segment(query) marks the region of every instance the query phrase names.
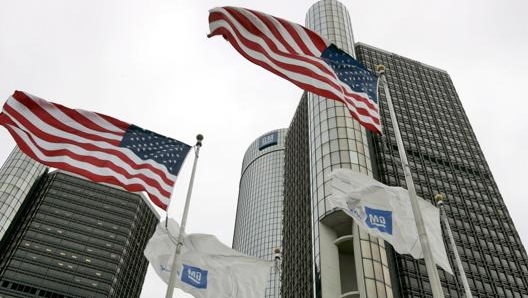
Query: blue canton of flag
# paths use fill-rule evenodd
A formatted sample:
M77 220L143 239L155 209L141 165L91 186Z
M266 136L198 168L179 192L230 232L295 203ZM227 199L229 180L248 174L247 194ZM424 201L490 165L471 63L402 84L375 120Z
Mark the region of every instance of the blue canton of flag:
M165 165L168 171L173 175L177 175L180 168L191 146L174 139L161 135L134 125L130 125L123 137L120 146L130 149L139 157L144 160L152 159L158 163Z
M199 268L183 264L183 272L181 277L181 281L186 283L196 288L202 289L206 289L207 287L207 278L208 272L207 270L203 270Z
M365 220L368 227L377 229L381 232L388 233L386 234L392 235L392 212L388 211L370 208L365 205L365 210L366 216Z
M322 52L321 57L335 72L339 80L348 85L353 91L366 93L369 99L378 104L377 91L377 77L364 66L348 54L335 46L336 45L332 44Z

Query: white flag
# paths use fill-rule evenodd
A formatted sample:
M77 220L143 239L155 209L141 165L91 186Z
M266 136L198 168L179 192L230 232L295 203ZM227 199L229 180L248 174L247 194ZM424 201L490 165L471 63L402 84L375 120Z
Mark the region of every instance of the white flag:
M175 286L197 298L262 298L265 294L266 283L269 275L272 262L248 256L234 250L223 244L214 235L200 234L184 235L184 243L181 254L181 265ZM169 218L168 227L169 234L164 222L158 224L155 232L149 241L143 253L160 277L168 284L180 226L173 220Z
M327 201L329 208L339 208L354 219L358 226L370 234L383 239L391 244L396 251L401 254L409 254L416 259L424 258L415 222L408 191L400 187L390 187L363 174L347 169L338 169L331 172L333 194ZM442 236L439 211L435 206L418 197L418 201L435 263L449 273L453 274L447 255Z

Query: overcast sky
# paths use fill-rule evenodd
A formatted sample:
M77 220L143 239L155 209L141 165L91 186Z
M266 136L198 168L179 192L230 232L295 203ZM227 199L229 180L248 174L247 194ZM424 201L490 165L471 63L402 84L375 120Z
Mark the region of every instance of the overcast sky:
M231 245L242 158L249 143L270 130L288 127L302 92L297 87L245 60L221 37L208 38L208 9L218 6L233 5L254 9L303 24L306 12L315 1L311 0L282 1L150 0L3 0L0 12L0 95L5 100L15 90L21 90L67 106L100 112L194 145L196 134L202 133L204 137L193 193L187 231L213 234L226 244ZM528 10L528 3L524 0L469 1L453 0L433 1L353 0L343 2L350 12L356 40L445 70L450 74L507 206L525 246L528 242L527 196L522 188L527 179L528 121L525 86L528 81L528 21L525 15ZM192 164L190 155L183 168L173 196L169 215L180 221ZM149 270L141 297L164 297L166 286ZM0 131L0 162L4 161L15 144L3 127ZM190 297L177 291L174 297Z

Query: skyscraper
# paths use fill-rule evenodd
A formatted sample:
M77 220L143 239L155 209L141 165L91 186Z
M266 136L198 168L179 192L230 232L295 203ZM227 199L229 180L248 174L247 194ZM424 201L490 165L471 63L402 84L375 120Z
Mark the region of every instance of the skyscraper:
M409 256L397 255L387 243L358 231L349 218L341 213L326 209L325 200L331 194L328 175L334 168L349 168L373 176L388 185L405 187L405 181L383 92L380 97L384 136L377 136L369 134L353 120L339 102L331 101L306 93L301 100L286 136L284 194L282 297L432 297L424 262L414 260ZM430 201L437 192L446 192L448 199L447 213L471 290L475 297L528 297L528 257L505 206L449 75L443 70L370 46L354 42L348 13L343 5L334 0L322 0L312 6L307 15L307 26L323 35L373 70L376 64L384 64L387 69L386 74L418 195ZM463 291L459 278L439 271L445 297L462 297ZM448 253L452 259L452 251L448 246Z
M446 192L448 199L446 210L472 293L476 297L528 297L528 257L512 221L451 80L447 72L404 57L363 44L356 44L357 58L372 70L376 64L383 64L387 69L387 78L418 196L431 200L439 192ZM398 154L383 91L380 100L385 133L384 137L373 136L374 165L377 178L387 185L406 186ZM406 256L394 254L400 297L426 297L431 294L424 264ZM458 277L439 271L446 297L463 297L462 285Z
M276 248L280 249L282 238L282 218L284 155L284 143L287 129L280 129L272 131L261 136L250 145L245 154L242 167L233 243L233 248L249 255L269 260L273 260L278 255L274 252ZM266 290L265 297L279 297L279 280L276 271L272 269Z
M15 228L9 229L0 248L0 297L139 297L148 263L143 254L143 250L158 221L156 214L142 196L72 176L62 172L56 171L43 176L32 189L12 224Z
M15 147L10 154L3 165L0 169L0 242L11 222L15 216L34 183L40 176L46 172L47 168L24 154L18 147Z
M283 297L310 297L314 294L318 297L385 297L392 297L392 286L390 277L388 260L384 242L361 231L350 220L338 213L334 213L326 207L325 198L331 195L329 173L336 168L347 168L373 176L370 154L369 141L366 130L351 118L346 108L339 102L323 98L307 92L303 97L287 135L285 174L284 242L283 281ZM346 7L334 0L324 0L316 3L308 10L306 25L328 39L346 52L354 56L354 42L351 24ZM310 205L310 224L296 215L295 208L305 208ZM311 248L296 241L297 236L293 231L298 231L300 237L305 238L310 236ZM299 270L298 263L308 261L312 264ZM295 188L306 185L300 188L301 194L292 193L291 187ZM306 139L293 135L296 131L304 134ZM290 151L289 142L298 143ZM309 288L306 282L310 282L313 286ZM292 177L296 173L302 177ZM302 283L295 280L300 279Z

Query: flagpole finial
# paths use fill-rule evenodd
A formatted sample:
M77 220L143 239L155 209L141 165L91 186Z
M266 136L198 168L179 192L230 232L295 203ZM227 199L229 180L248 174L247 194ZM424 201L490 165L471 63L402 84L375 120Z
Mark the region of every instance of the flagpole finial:
M444 200L445 200L445 194L443 193L439 193L435 195L434 198L436 202L436 203L438 206L442 205Z
M196 137L197 141L196 146L200 146L201 148L202 144L203 136L202 134L198 134Z
M385 73L385 66L380 64L381 65L376 65L376 72L380 75Z

